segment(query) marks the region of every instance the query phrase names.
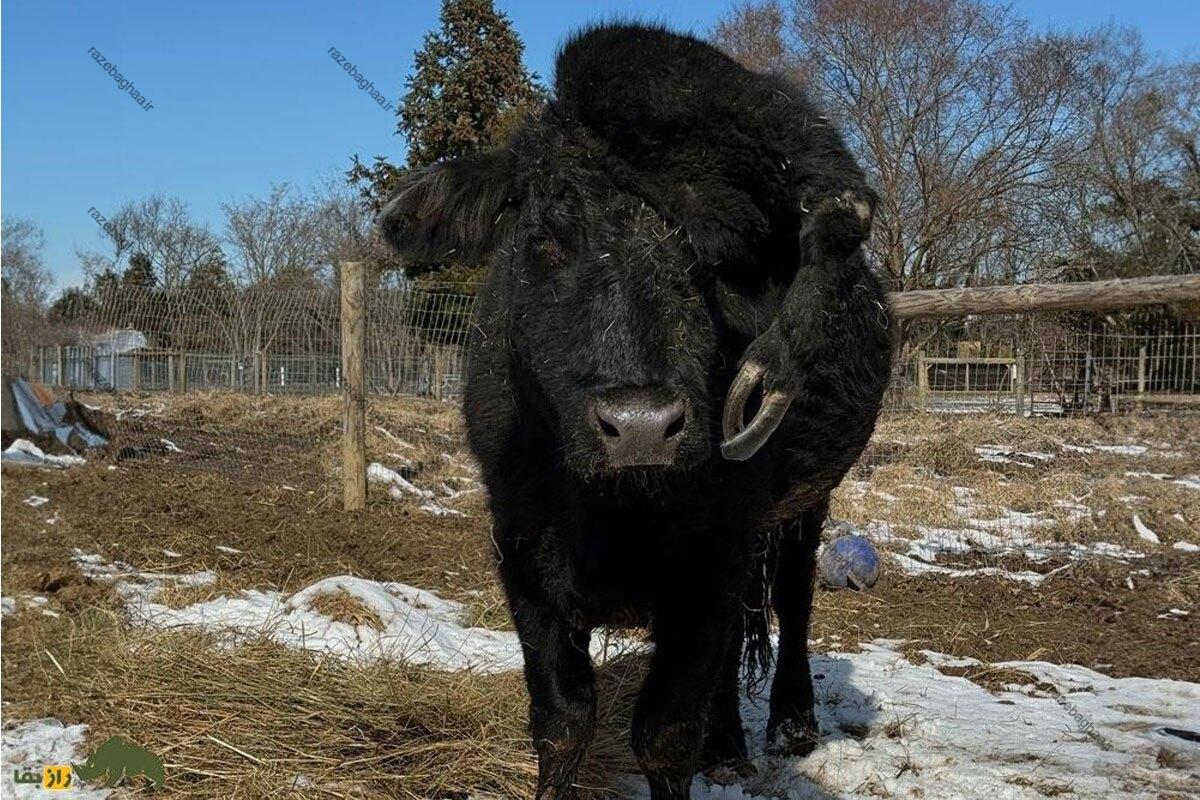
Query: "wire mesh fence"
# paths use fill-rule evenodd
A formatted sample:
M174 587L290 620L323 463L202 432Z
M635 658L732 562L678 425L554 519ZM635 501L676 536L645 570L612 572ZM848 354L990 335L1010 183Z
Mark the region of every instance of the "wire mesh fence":
M59 320L48 343L30 350L24 372L34 380L72 392L97 412L123 458L168 456L175 462L237 471L286 475L288 481L329 481L338 429L337 395L342 385L339 296L335 290L321 287L244 289L228 286L168 293L140 287L114 285L96 290L92 302L69 320ZM369 292L366 370L367 388L378 411L390 399L450 401L459 397L473 287L457 285L381 285ZM396 435L419 441L421 430Z
M931 324L908 331L905 353L897 365L896 380L888 400L891 408L945 412L991 411L1022 414L1111 413L1197 408L1200 399L1200 334L1193 323L1143 311L1138 314L1082 320L1067 314L1034 314L984 318L950 326Z
M169 293L117 285L97 293L92 306L56 328L53 343L29 351L27 374L44 383L81 390L165 392L214 391L278 395L323 395L341 390L338 295L334 289L216 288ZM1192 323L1145 311L1135 314L1081 320L1072 314L1029 314L911 325L905 329L887 407L899 410L1047 413L1144 411L1148 408L1186 408L1200 401L1200 330ZM474 285L378 286L368 292L367 387L370 395L454 399L461 394L465 347L474 300Z
M1002 569L1018 558L1014 572L1036 582L1038 565L1101 552L1129 555L1144 540L1138 526L1166 539L1200 516L1200 453L1182 420L1200 399L1200 331L1154 310L1092 319L1058 313L918 323L906 328L886 406L872 444L837 493L833 512L872 536L914 571ZM29 376L71 391L100 412L120 458L150 458L243 474L265 475L289 485L312 484L336 493L341 376L339 298L334 290L318 288L259 290L225 288L174 295L117 287L60 329L57 342L28 353ZM377 286L368 291L366 364L370 460L411 482L413 495L427 505L442 491L437 464L468 462L457 411L473 300L473 286Z
M226 391L263 394L319 395L338 392L341 384L339 301L336 291L324 289L217 289L171 293L117 286L97 294L95 305L62 326L56 344L34 348L29 357L29 374L41 382L76 389L103 391ZM368 299L367 383L371 394L449 399L457 396L461 386L462 355L473 299L470 286L376 287Z

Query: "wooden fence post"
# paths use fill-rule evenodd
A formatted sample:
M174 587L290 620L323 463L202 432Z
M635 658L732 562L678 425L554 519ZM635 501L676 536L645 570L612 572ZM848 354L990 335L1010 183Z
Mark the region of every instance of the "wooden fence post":
M436 400L441 401L443 398L443 389L445 378L445 370L444 351L440 346L435 349L434 368L434 378L433 395Z
M56 382L59 387L63 387L67 385L66 381L65 370L66 361L65 354L65 349L60 344L57 348L57 380Z
M340 266L341 300L340 306L341 324L342 391L343 443L343 473L344 507L347 512L364 509L366 502L365 401L364 380L365 336L365 287L364 266L362 262L342 262Z
M927 410L929 387L927 368L925 357L925 351L921 349L916 352L918 395L918 400L921 410Z
M1147 378L1146 366L1147 358L1147 349L1145 345L1139 346L1138 363L1137 388L1139 398L1136 404L1136 410L1141 411L1143 407L1142 397L1145 395Z
M1018 347L1013 367L1013 389L1016 415L1020 418L1024 416L1025 371L1024 366L1024 356L1022 350Z

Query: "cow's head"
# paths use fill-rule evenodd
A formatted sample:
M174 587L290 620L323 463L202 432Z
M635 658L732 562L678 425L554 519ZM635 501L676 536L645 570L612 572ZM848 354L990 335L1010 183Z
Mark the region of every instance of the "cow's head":
M685 470L715 456L722 436L721 408L745 340L731 335L713 264L717 260L699 243L720 240L699 227L711 225L711 214L688 226L668 219L588 134L553 121L527 124L506 148L446 162L412 173L381 214L380 232L402 255L419 262L490 262L488 291L502 296L508 339L520 369L531 378L556 419L569 465L582 474L619 468L669 466ZM734 400L744 406L747 390ZM767 429L751 453L771 434Z

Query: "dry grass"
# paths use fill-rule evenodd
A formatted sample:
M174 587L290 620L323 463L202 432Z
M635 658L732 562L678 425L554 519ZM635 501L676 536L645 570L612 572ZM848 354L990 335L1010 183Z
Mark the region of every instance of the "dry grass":
M848 480L834 494L833 515L862 523L879 519L901 535L916 535L918 528L964 528L976 521L993 524L992 533L1003 537L1021 535L1044 540L1087 543L1104 541L1144 548L1133 521L1134 513L1168 545L1176 541L1197 541L1195 523L1200 517L1200 492L1163 478L1200 474L1200 418L1023 419L1007 416L884 415L870 447ZM991 445L1013 453L1009 462L984 461L975 448ZM1037 525L1031 530L1019 530L1010 513L1037 514ZM1138 444L1145 452L1134 454L1109 451L1095 445Z
M378 631L383 631L384 625L378 614L360 599L342 589L332 592L322 593L313 598L309 604L312 610L332 620L353 626L366 625Z
M19 720L50 716L89 723L88 747L118 733L162 756L167 770L167 789L173 797L344 797L461 798L469 796L530 797L537 768L526 728L527 696L520 671L495 675L427 670L396 662L355 663L285 647L264 640L230 646L227 637L194 631L161 631L127 626L115 604L55 619L27 613L5 621L4 632L6 717ZM586 797L614 797L606 787L613 774L637 769L628 745L628 724L645 667L643 658L629 655L598 668L599 728L580 778ZM346 598L331 594L318 600L322 613L348 621L362 619Z
M1008 691L1014 686L1033 686L1038 690L1057 694L1057 690L1052 684L1041 682L1034 676L1023 670L988 664L978 664L963 667L939 666L938 671L944 674L964 678L994 694Z
M117 732L162 754L168 766L168 792L189 797L350 797L461 798L470 795L529 796L537 773L525 726L527 699L520 673L493 676L434 672L400 664L354 664L262 642L227 647L214 635L129 629L108 586L84 581L68 562L71 545L130 562L143 569L215 569L216 585L165 588L156 600L176 607L263 585L290 592L318 578L346 573L410 583L468 603L469 625L510 628L500 589L491 576L486 508L482 491L447 502L471 518L433 518L373 487L369 514L344 516L323 494L281 489L282 473L258 484L230 471L179 473L169 456L143 470L90 465L70 473L20 477L5 488L5 589L46 594L60 619L24 611L4 621L6 715L18 720L46 716L89 724L92 745ZM1165 540L1197 540L1200 493L1165 481L1124 475L1130 469L1177 474L1200 473L1200 420L1122 418L1110 421L890 415L882 421L876 443L839 495L834 514L858 521L882 519L909 533L918 525L955 528L967 523L953 488L973 489L971 516L996 519L1007 509L1044 515L1052 524L1036 530L1037 538L1141 544L1131 528L1134 512ZM1200 569L1151 558L1138 564L1155 570L1131 592L1124 587L1129 568L1085 576L1066 571L1037 589L998 580L950 584L886 574L872 593L818 593L813 637L845 647L880 636L909 639L913 646L995 662L1021 657L1080 663L1120 674L1195 675L1195 621L1159 619L1166 607L1192 608L1200 595ZM262 446L285 440L279 461L335 487L337 398L260 398L215 394L149 397L185 449L258 459ZM415 471L414 483L431 490L444 482L459 490L474 476L453 406L412 400L372 402L368 430L369 459ZM582 783L599 788L612 771L631 771L627 723L645 663L628 657L599 669L600 727ZM316 600L317 611L352 624L372 624L370 610L340 592ZM985 444L1056 455L1031 467L980 462L974 447ZM1063 450L1062 444L1122 443L1133 437L1157 449L1138 458ZM34 489L51 497L63 517L49 537L44 516L19 502ZM963 675L987 687L1026 680L985 666ZM1091 514L1071 524L1063 501L1086 503ZM160 561L164 545L185 553L183 560ZM236 545L245 555L215 553L215 544Z
M525 727L527 698L520 672L490 676L424 670L396 663L355 664L262 642L229 647L202 633L128 630L111 611L93 609L73 620L24 617L18 631L5 630L6 655L16 656L19 666L6 658L6 697L17 698L5 711L14 718L46 716L89 721L91 746L118 732L159 754L167 765L168 789L173 796L233 798L275 796L446 798L488 793L504 797L530 796L537 770ZM599 672L602 724L581 783L598 788L610 771L634 766L626 742L634 688L640 684L643 666L639 658L613 662Z
M241 475L262 473L298 486L316 486L334 483L340 458L340 398L243 395L224 392L194 392L183 394L78 394L80 400L102 410L94 416L114 441L113 454L128 446L137 447L146 456ZM368 460L417 473L417 483L440 494L443 482L454 492L468 487L465 482L476 476L463 438L461 415L454 404L414 398L372 398L368 411L366 441ZM181 453L164 451L163 438L181 448ZM481 508L482 492L464 499Z
M175 609L179 609L199 603L209 602L222 597L237 596L247 587L241 586L225 573L217 571L215 581L203 584L190 584L182 582L166 581L153 597L155 603Z
M489 582L481 589L476 590L464 606L464 624L468 627L478 627L496 630L514 630L506 599L500 586L495 582Z

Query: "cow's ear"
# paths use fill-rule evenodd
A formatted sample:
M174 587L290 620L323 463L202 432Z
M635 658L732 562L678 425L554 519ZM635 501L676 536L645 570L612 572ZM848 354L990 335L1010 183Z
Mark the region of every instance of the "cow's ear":
M463 157L412 171L405 176L399 190L386 204L378 219L381 235L404 257L419 263L480 262L501 242L515 219L517 210L513 157L510 151L502 149Z

